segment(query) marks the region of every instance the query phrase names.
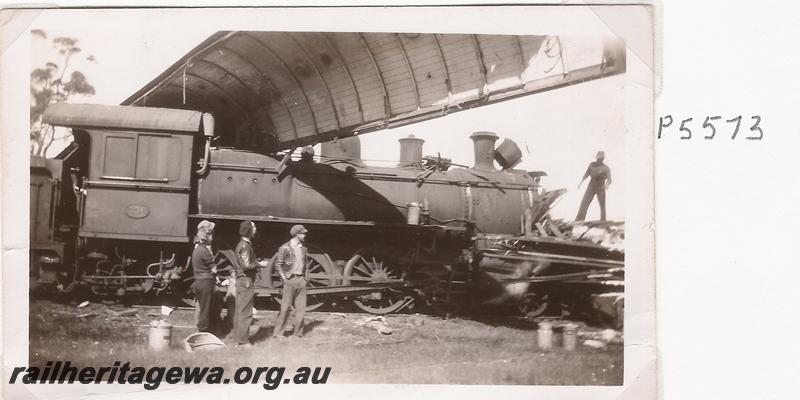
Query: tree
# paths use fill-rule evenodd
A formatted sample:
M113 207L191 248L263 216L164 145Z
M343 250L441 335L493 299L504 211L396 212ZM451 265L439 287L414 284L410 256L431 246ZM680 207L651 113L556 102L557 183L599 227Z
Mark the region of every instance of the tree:
M55 140L64 139L67 133L60 137L56 137L56 129L52 126L43 123L42 119L45 109L52 104L66 101L75 95L91 96L95 94L95 90L82 72L73 68L72 64L82 51L78 44L78 39L67 37L54 37L52 41L52 46L56 51L56 61L47 61L43 67L34 69L31 73L30 89L31 93L30 116L30 126L31 154L44 156ZM34 39L47 39L46 32L39 30L31 30ZM97 62L92 54L84 59L89 62Z

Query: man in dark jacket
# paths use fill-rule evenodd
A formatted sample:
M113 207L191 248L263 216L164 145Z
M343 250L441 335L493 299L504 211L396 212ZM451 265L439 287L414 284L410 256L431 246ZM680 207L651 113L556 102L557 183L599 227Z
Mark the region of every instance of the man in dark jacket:
M295 322L294 337L302 337L303 321L306 305L306 292L308 265L307 258L307 250L303 245L307 231L302 225L293 225L290 231L291 239L279 248L274 267L280 275L283 282L283 287L281 309L273 333L273 337L283 337L285 325L290 308L294 305L295 313Z
M239 233L241 238L235 249L238 262L238 267L235 272L236 276L235 289L236 287L235 313L233 333L233 337L236 345L250 345L249 334L249 329L252 323L254 298L254 284L258 268L266 266L266 262L256 260L253 242L256 232L256 226L252 221L248 220L240 223Z
M604 155L604 151L598 151L595 162L590 163L581 181L578 186L578 190L585 180L589 177L591 178L584 195L575 221L584 221L588 208L594 197L597 196L601 211L601 221L606 221L606 210L605 193L607 188L612 182L610 169L607 165L603 163Z

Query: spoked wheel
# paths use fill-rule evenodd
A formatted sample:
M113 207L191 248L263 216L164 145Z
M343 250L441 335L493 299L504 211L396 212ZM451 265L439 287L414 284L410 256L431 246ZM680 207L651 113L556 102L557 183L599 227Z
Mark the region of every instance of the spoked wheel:
M335 275L334 263L326 253L315 253L308 253L308 288L333 286L335 283L334 275ZM267 267L266 276L266 282L268 287L277 289L284 287L278 271L274 267L277 254L271 258ZM307 300L306 311L313 311L321 307L327 303L324 295L308 295ZM282 295L275 295L274 299L280 304L282 300Z
M344 270L344 280L343 284L348 285L379 284L394 281L401 279L402 269L396 258L384 251L374 248L359 250L347 263ZM353 303L363 311L373 314L386 314L398 311L411 302L412 298L400 290L385 288L376 288L376 291L353 298Z
M548 294L534 293L526 293L522 299L517 304L517 308L522 315L531 318L535 318L543 315L550 305L550 299Z
M216 266L216 273L219 277L224 278L234 278L235 272L235 262L236 257L235 253L231 250L221 250L215 253L214 262Z

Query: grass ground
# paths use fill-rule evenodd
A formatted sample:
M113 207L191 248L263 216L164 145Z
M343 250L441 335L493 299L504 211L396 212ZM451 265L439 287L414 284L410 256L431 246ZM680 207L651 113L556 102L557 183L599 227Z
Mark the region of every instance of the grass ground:
M214 351L188 353L183 348L182 339L194 332L192 310L178 310L167 318L174 326L171 349L156 354L148 350L148 322L162 318L155 309L139 308L134 315L114 316L106 310L121 311L124 307L94 304L78 309L75 305L36 301L30 306L30 365L42 366L48 361L69 360L75 366L111 366L115 361L130 362L132 366L220 366L232 371L242 366L261 367L285 366L291 372L300 366L333 367L328 383L487 384L563 385L621 385L623 377L623 346L618 342L598 351L579 344L577 351L569 352L559 349L543 352L536 344L536 323L522 318L507 316L485 316L447 319L419 314L386 315L386 322L393 331L391 335L382 335L373 329L356 325L368 314L319 312L306 314L306 335L301 339L271 339L272 325L276 315L275 311L258 311L258 331L254 337L255 345L250 348L231 347ZM583 326L580 331L591 333L598 330ZM81 318L76 317L87 312L95 315Z

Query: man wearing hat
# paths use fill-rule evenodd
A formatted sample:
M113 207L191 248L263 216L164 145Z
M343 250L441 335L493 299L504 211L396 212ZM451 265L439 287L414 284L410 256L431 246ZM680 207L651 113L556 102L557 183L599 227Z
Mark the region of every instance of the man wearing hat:
M606 212L605 193L607 188L612 182L610 169L607 165L603 163L604 155L604 151L598 151L596 155L596 161L590 163L581 181L578 186L579 191L584 181L589 177L591 178L584 195L575 221L584 221L588 208L596 194L601 210L601 221L606 221Z
M282 301L280 310L273 333L273 337L283 337L285 324L288 317L289 309L294 305L295 312L294 337L302 337L303 321L306 305L306 290L308 266L307 259L307 250L303 245L307 231L303 225L293 225L290 230L291 239L280 247L277 253L274 267L280 275L283 282Z
M256 226L252 221L246 220L240 224L239 233L241 238L235 249L238 263L238 267L235 272L236 276L235 289L235 314L233 332L233 337L236 345L250 345L249 330L252 323L254 299L254 284L258 267L266 267L267 261L256 261L253 242L256 232Z
M198 225L195 241L195 246L192 253L191 262L193 270L194 281L192 285L197 301L197 327L199 332L211 332L214 322L212 318L214 305L215 280L212 271L215 266L211 245L215 223L203 219Z

